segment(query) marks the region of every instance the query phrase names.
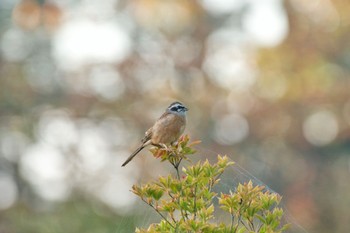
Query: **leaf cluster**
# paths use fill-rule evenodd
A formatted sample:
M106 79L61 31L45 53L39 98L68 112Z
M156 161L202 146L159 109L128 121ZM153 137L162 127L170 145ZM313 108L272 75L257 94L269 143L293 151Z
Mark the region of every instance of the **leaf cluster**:
M281 199L278 194L265 191L263 186L253 186L252 182L240 184L234 190L228 193L216 193L212 188L220 182L220 177L226 168L235 164L226 156L222 156L218 155L218 159L216 163L212 164L207 160L187 167L182 168L183 176L179 176L178 166L182 159L187 159L187 155L195 153L192 147L197 142L189 144L189 137L185 136L180 139L178 144L168 148L156 148L152 149L152 153L171 163L177 171L177 177L170 175L163 177L159 177L158 180L141 186L134 185L131 191L135 194L161 216L161 221L150 225L147 229L136 229L137 233L184 232L206 232L231 233L255 232L266 233L281 232L285 230L287 225L281 227L281 221L283 214L283 210L277 207ZM214 201L218 201L220 209L227 213L231 219L230 223L225 223L215 218L215 210Z
M169 147L155 147L150 149L150 151L153 155L154 157L159 158L160 158L162 162L167 161L171 163L171 164L176 170L179 179L179 166L182 160L186 160L191 161L188 159L188 155L191 155L197 152L195 151L197 150L193 149L193 146L198 144L201 142L199 141L188 142L190 141L190 139L188 135L182 135L177 142Z

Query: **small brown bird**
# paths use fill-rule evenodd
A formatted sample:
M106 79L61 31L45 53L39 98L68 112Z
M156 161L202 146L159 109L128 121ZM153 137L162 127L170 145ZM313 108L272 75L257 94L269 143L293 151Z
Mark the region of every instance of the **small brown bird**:
M122 165L123 167L127 164L144 148L149 145L159 146L166 147L166 144L172 144L180 137L184 130L186 125L186 113L188 110L184 105L179 102L175 102L170 105L162 115L155 123L152 127L145 132L145 135L141 142L142 142L141 146L134 151L129 157Z

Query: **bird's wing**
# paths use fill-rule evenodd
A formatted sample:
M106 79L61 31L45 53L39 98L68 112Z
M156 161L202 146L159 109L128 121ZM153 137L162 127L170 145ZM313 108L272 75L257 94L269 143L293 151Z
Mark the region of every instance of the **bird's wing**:
M152 135L152 127L148 129L145 133L145 135L143 139L142 138L142 143L145 143L151 139Z

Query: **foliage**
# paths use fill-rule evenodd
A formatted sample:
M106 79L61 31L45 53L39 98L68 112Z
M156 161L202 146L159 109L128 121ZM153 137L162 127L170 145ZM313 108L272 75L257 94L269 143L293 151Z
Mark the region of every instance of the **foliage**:
M220 177L227 167L231 166L235 163L230 161L228 157L218 155L218 161L211 165L208 160L183 168L182 171L185 174L180 178L178 170L180 162L184 159L188 159L187 156L196 152L191 147L199 142L189 143L189 137L186 136L179 139L178 143L170 148L154 148L151 150L154 156L159 157L164 161L168 161L173 165L177 172L177 177L170 175L163 177L159 177L157 181L140 186L134 185L132 191L162 217L161 221L150 225L148 229L136 229L137 233L174 232L258 232L262 233L283 232L287 227L287 225L282 226L281 221L283 210L277 207L281 199L278 194L265 191L263 186L254 186L251 181L237 186L233 192L217 194L212 188L220 182ZM231 220L229 224L222 222L215 218L215 209L214 202L218 199L219 208L230 215Z

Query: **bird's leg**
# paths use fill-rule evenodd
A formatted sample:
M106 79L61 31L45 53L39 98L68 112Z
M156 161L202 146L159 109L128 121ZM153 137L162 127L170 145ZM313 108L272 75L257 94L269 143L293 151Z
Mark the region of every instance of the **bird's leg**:
M163 143L158 144L167 151L169 151L169 149L167 145Z

